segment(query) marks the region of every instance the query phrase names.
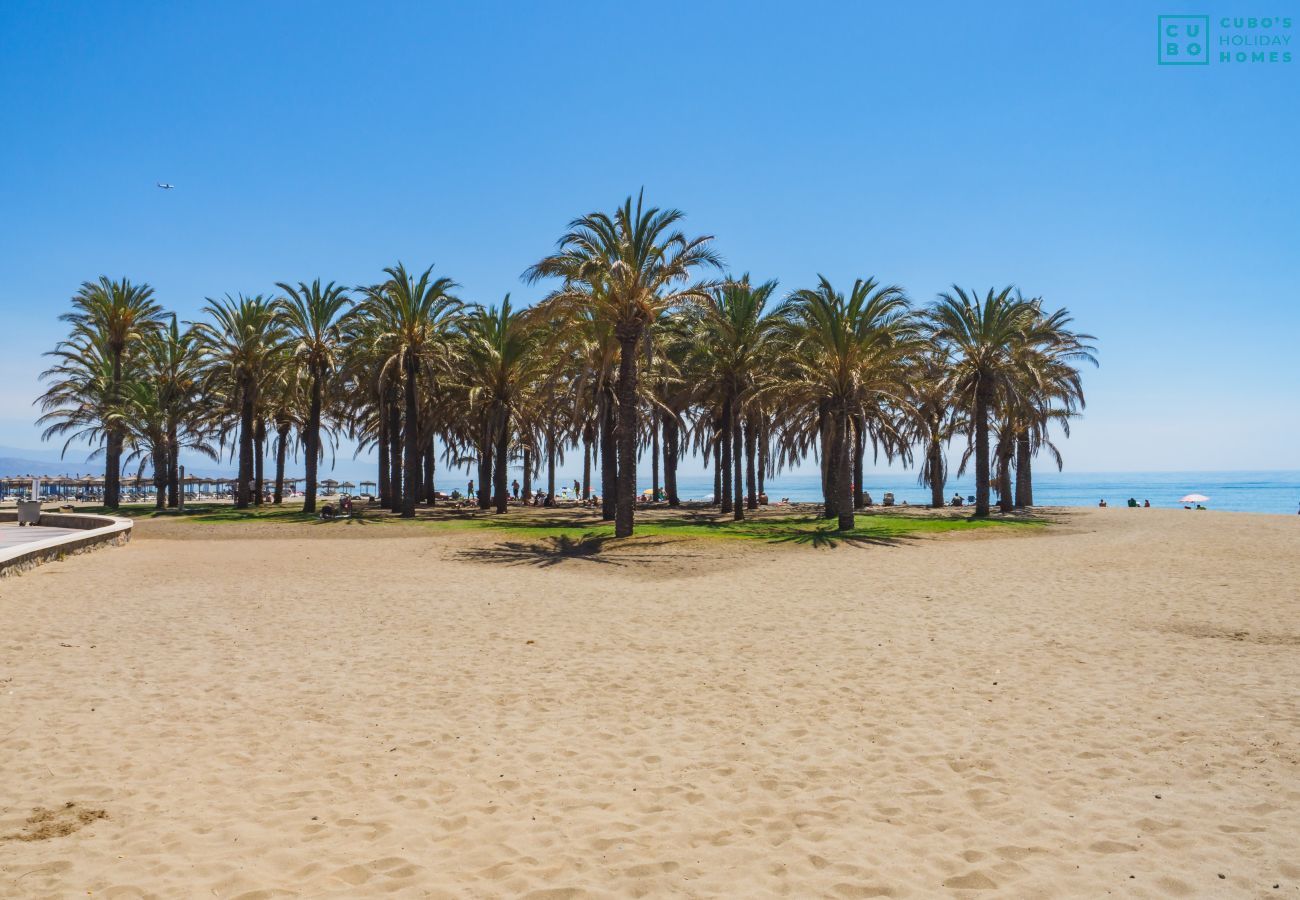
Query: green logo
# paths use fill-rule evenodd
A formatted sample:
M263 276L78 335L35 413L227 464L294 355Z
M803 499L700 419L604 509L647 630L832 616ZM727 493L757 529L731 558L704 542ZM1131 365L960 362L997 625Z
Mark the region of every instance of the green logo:
M1158 20L1158 64L1163 65L1209 65L1209 17L1202 15L1159 15Z

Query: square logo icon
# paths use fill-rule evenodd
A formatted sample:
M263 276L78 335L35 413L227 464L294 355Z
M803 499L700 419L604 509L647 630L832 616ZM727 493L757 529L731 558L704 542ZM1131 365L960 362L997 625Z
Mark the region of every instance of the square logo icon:
M1159 15L1158 20L1158 64L1163 65L1208 65L1209 17L1198 15Z

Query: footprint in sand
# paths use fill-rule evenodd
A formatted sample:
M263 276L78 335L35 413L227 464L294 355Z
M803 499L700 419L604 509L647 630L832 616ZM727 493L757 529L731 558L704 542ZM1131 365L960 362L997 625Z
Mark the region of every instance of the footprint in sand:
M106 818L107 814L104 810L82 807L71 801L59 809L34 808L32 814L26 819L22 828L18 831L0 836L0 841L18 841L29 842L47 840L69 835L80 830L96 820Z

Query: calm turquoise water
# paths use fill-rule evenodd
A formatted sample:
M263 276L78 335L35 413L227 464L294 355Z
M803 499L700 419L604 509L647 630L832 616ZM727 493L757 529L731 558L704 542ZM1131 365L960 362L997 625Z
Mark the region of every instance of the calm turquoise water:
M1141 502L1149 499L1153 507L1180 508L1179 498L1192 492L1209 496L1208 509L1263 513L1296 514L1300 506L1300 471L1269 472L1079 473L1042 472L1034 478L1035 504L1043 506L1095 506L1102 497L1112 506L1123 506L1130 496ZM929 503L929 490L917 486L914 475L883 473L867 475L864 485L878 503L885 491L892 491L899 503L906 499L910 505ZM774 501L786 496L793 501L819 502L821 498L818 475L800 474L781 475L767 482L767 494ZM700 500L713 492L712 478L684 477L679 479L679 495ZM950 498L956 489L965 497L974 494L974 479L964 478L948 483L945 496ZM649 481L642 478L641 487L647 486Z

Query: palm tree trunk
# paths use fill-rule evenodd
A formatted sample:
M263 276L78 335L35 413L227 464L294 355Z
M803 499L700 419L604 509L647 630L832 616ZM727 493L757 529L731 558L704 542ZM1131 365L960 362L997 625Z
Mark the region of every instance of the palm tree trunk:
M583 430L583 451L582 500L586 502L590 497L591 475L591 460L594 438L592 422L588 421Z
M255 445L254 470L254 495L253 502L256 507L262 505L265 486L265 451L266 427L264 418L258 417L256 421L254 436Z
M607 395L604 399L604 412L600 447L602 482L601 487L602 509L602 520L614 520L616 515L618 484L617 411L613 398Z
M666 496L668 505L675 508L680 506L677 485L678 445L679 437L677 420L675 415L666 415L663 420L664 456L664 477Z
M755 423L751 417L747 417L744 423L745 455L746 463L746 507L751 510L757 510L758 504L756 477L756 448L757 428Z
M837 485L839 472L838 461L841 448L838 439L836 417L828 411L821 415L822 467L824 502L823 518L837 518L840 511L840 497ZM843 448L847 452L847 447Z
M855 414L851 419L853 430L853 485L852 489L853 505L855 510L864 508L865 503L863 482L864 478L864 463L865 447L864 424L863 417Z
M111 510L119 509L121 492L120 481L121 458L125 439L124 430L121 425L113 424L107 430L105 464L104 506ZM113 347L112 352L112 396L115 402L120 398L122 350Z
M285 467L288 440L291 427L291 422L285 421L280 424L277 431L275 474L274 497L274 505L279 505L283 502Z
M319 371L313 370L311 375L309 413L304 436L305 466L305 483L303 512L314 513L316 509L318 486L318 461L320 453L320 432L322 408L322 381Z
M546 434L547 476L547 490L544 505L548 507L554 507L556 494L556 465L557 451L553 424L548 423Z
M167 474L168 490L167 508L179 508L179 496L182 489L179 476L179 451L178 428L177 424L173 418L169 425L167 440L168 470Z
M523 473L522 496L525 502L531 502L532 498L532 471L533 467L532 450L530 446L525 446L523 454Z
M723 403L723 415L718 432L718 465L723 487L722 503L719 510L724 516L732 511L732 461L731 457L732 409L732 403L728 400Z
M977 387L974 413L976 437L976 507L974 515L978 517L987 517L990 512L990 488L989 429L988 418L990 399L989 392L982 383Z
M120 473L123 438L120 432L114 426L108 429L105 462L104 506L111 510L117 510L120 504Z
M421 483L421 446L417 399L418 395L417 372L417 362L413 353L407 352L405 360L405 400L403 440L405 453L401 514L401 518L413 518Z
M390 474L390 511L401 513L403 493L402 420L402 408L400 402L400 392L394 387L388 405L388 427Z
M638 347L642 330L640 324L621 325L616 333L620 343L620 360L618 385L619 415L617 439L618 454L617 499L615 514L615 537L625 537L633 535L634 525L636 489L636 453L638 441L637 378Z
M660 412L656 409L651 412L651 429L652 471L652 500L657 501L661 495L660 486L660 439L659 424Z
M849 431L851 423L848 411L843 409L838 412L835 422L836 438L836 487L838 491L838 530L842 532L853 530L855 523L852 485L850 480L851 446Z
M507 466L510 432L508 416L498 429L494 459L493 488L495 509L498 514L506 512L508 507L507 478Z
M768 450L767 423L765 418L760 416L759 421L758 434L757 463L757 491L760 498L765 492L765 478L768 466Z
M245 509L250 505L253 478L254 430L254 402L250 391L246 389L242 398L240 423L238 440L239 446L238 484L236 494L236 508Z
M998 454L998 482L999 508L1001 512L1006 513L1011 511L1013 507L1013 500L1011 474L1011 463L1013 455L1013 449L1008 447L1000 450Z
M937 509L944 507L945 499L945 492L944 463L941 443L936 436L932 436L929 441L928 454L928 466L931 494L931 507Z
M731 420L729 424L732 437L732 455L734 475L733 482L734 486L733 495L734 508L733 519L738 522L744 519L744 469L743 465L744 447L744 441L739 410L740 404L733 401L731 408Z
M476 499L478 508L482 510L486 510L491 508L490 484L493 473L493 450L494 444L489 426L485 421L480 430L480 446L477 481L478 486Z
M1015 507L1020 508L1033 507L1032 488L1031 453L1028 431L1020 431L1016 437Z
M380 396L377 409L378 429L377 447L378 453L378 482L377 487L380 505L389 510L392 504L390 478L390 446L388 436L388 418L383 398ZM310 474L312 465L310 451L308 451L308 471Z
M153 457L153 479L155 490L155 509L161 512L165 507L166 472L168 467L167 453L164 439L155 450Z

